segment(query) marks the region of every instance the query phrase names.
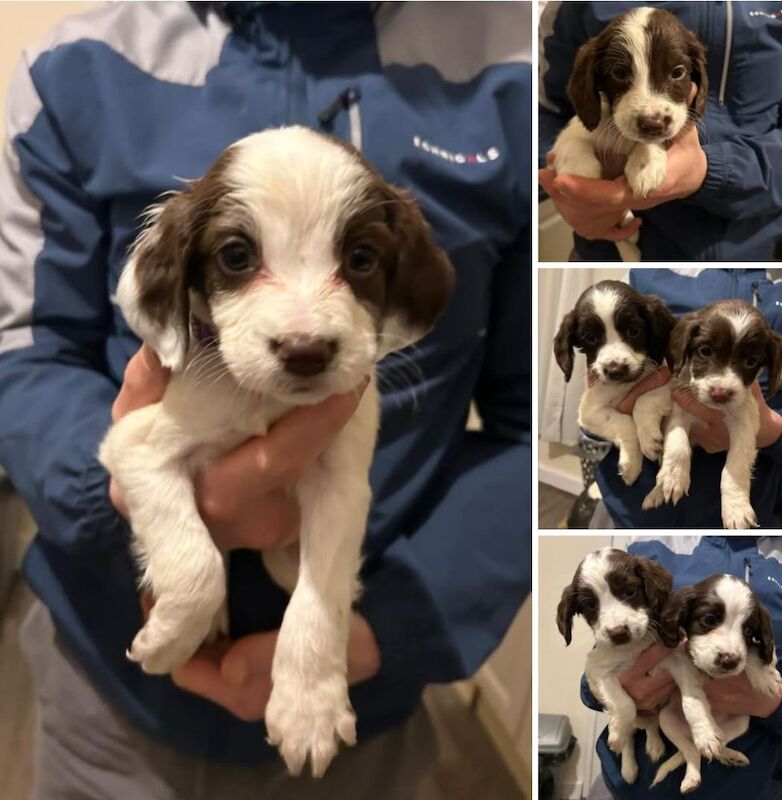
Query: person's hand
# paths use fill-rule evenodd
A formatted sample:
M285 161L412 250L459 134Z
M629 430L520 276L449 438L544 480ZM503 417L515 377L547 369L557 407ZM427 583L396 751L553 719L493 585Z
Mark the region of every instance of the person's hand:
M191 660L173 672L171 677L176 685L220 705L242 720L255 721L263 718L271 690L271 664L278 631L248 635L236 641L224 640L202 647ZM378 673L381 662L380 651L370 626L361 615L353 613L348 648L348 681L351 685L367 680Z
M620 684L635 703L638 710L643 711L654 711L668 700L677 686L666 669L661 669L654 677L648 674L651 669L671 653L670 649L661 644L653 644L642 653L634 663L619 679Z
M356 410L367 381L355 390L328 398L320 404L295 409L276 423L265 436L252 438L237 448L216 459L196 480L196 494L200 513L218 547L224 551L239 548L262 549L290 544L298 538L299 510L291 488L308 468L313 465ZM129 412L161 400L170 376L169 371L162 368L153 351L144 345L128 364L123 385L112 410L112 417L115 421ZM119 512L128 515L118 484L112 480L110 486L110 498Z
M690 431L690 440L693 445L700 446L709 453L725 452L731 443L723 412L703 405L686 389L676 389L672 394L674 401L699 420L699 424L693 426ZM768 406L757 381L751 387L759 409L760 426L756 442L759 448L767 447L775 443L782 435L782 416Z
M617 410L626 414L631 414L639 397L648 392L666 385L670 381L671 375L669 369L665 366L661 366L654 372L649 374L642 380L637 383L622 399L616 406Z
M782 701L782 695L774 696L769 696L756 691L751 685L745 673L718 679L708 679L704 684L704 689L713 712L734 715L747 715L763 718L767 718L775 712Z

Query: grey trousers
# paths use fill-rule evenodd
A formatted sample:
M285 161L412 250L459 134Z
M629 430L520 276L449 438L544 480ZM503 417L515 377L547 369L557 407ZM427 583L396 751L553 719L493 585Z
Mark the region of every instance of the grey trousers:
M291 778L279 760L252 767L221 765L191 756L152 740L117 713L93 686L79 665L62 648L47 608L36 601L21 629L21 644L33 675L37 705L33 800L250 800L410 800L419 796L415 789L439 757L434 731L423 707L404 725L340 753L322 780L316 781L308 777Z

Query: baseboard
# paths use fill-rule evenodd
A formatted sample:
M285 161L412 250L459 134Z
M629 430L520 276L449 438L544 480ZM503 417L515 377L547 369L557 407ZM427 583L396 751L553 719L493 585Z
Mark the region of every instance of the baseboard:
M563 784L562 791L561 800L582 800L583 792L583 783L579 779L579 781Z
M570 470L551 463L539 463L538 476L539 481L565 492L578 496L583 490L583 479L579 476L574 475Z

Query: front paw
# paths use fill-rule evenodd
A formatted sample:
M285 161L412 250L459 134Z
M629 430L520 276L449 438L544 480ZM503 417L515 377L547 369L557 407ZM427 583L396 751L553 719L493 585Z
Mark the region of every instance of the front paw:
M660 488L662 495L664 501L676 505L682 497L688 494L690 486L690 466L689 462L683 463L676 461L668 465L664 464L659 471L657 478L657 484Z
M777 697L782 695L782 677L778 671L773 666L767 666L757 675L753 676L752 681L752 685L755 690L770 697Z
M744 500L737 500L733 499L723 503L722 512L722 519L724 528L734 530L743 530L758 527L758 523L756 515L750 503Z
M724 736L721 731L715 730L704 730L693 734L693 741L697 749L702 756L708 760L712 760L719 757L725 745Z
M688 772L680 785L680 794L687 794L696 790L701 785L701 777L700 773L689 774Z
M663 435L658 425L638 425L637 433L642 454L648 459L654 462L659 461L663 450Z
M345 676L334 675L311 684L301 685L297 679L277 677L265 713L265 719L269 743L277 747L290 773L294 775L300 774L308 755L311 759L312 775L317 778L323 775L336 754L340 740L351 747L356 741L355 716L349 701Z
M642 198L657 190L665 180L667 168L667 157L664 151L654 148L637 147L628 158L625 170L625 175L632 194L637 197Z
M633 729L629 730L618 723L613 723L609 720L607 742L610 749L619 756L627 745Z
M656 763L662 758L665 752L665 746L660 736L651 735L647 732L646 738L645 751L651 762Z
M634 784L638 775L638 765L636 760L633 756L632 758L622 757L621 768L621 775L627 784Z
M642 505L642 510L651 510L660 506L665 502L665 500L661 486L657 483L654 488L650 491L644 499Z
M640 450L629 453L623 447L620 451L618 467L620 475L626 485L630 486L636 481L640 474L642 467L642 456Z
M736 750L726 747L725 746L717 757L718 761L725 766L734 767L744 767L749 765L750 761L746 755Z
M599 160L594 156L588 156L580 151L573 157L567 152L567 148L563 148L554 151L554 160L553 165L556 171L557 175L570 175L578 177L593 179L600 179L602 176L602 166Z

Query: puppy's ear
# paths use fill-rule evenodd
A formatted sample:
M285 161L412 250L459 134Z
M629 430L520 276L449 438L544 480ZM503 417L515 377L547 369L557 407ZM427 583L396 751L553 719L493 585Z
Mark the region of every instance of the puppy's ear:
M445 309L452 293L454 281L454 269L444 251L436 244L430 227L413 197L405 191L384 183L382 189L387 202L388 220L396 241L396 262L390 274L385 321L394 320L394 340L381 344L381 351L385 353L399 349L420 339L431 330L436 320Z
M670 335L666 356L670 370L673 375L678 375L688 359L690 345L698 330L699 320L696 313L689 313L677 321Z
M557 363L564 374L566 382L570 380L573 370L575 339L576 335L577 314L574 308L563 318L558 331L554 339L554 352Z
M649 333L649 345L648 352L650 357L658 364L662 365L665 358L671 333L676 324L676 319L661 299L651 295L644 295L643 311Z
M597 128L601 118L601 104L597 81L598 55L598 41L597 37L588 41L579 48L576 55L573 68L567 87L567 94L578 117L586 128L591 131Z
M708 97L708 76L706 66L706 52L703 45L692 32L686 31L686 37L688 52L691 64L691 80L696 84L697 92L691 104L691 108L697 117L701 117L704 113Z
M678 645L680 638L680 631L681 627L687 628L692 605L696 594L690 588L680 590L671 597L663 610L660 621L660 638L667 647L674 647Z
M190 191L172 194L168 199L147 211L148 225L135 242L117 287L117 301L131 329L157 353L163 366L176 370L182 369L189 342L189 309L187 272L194 228L192 195Z
M755 606L752 613L747 621L746 625L751 634L751 639L747 644L756 646L760 659L766 664L770 664L774 654L774 639L770 616L767 610L755 600Z
M768 381L767 396L772 398L782 387L782 337L774 331L770 331L770 337L767 344L768 372Z
M664 567L653 560L642 557L635 557L635 572L643 580L645 593L654 619L659 619L670 598L672 590L672 578L670 572Z
M564 638L567 646L572 642L572 623L573 617L576 613L577 591L574 584L570 584L563 591L557 610L557 623L559 631Z

